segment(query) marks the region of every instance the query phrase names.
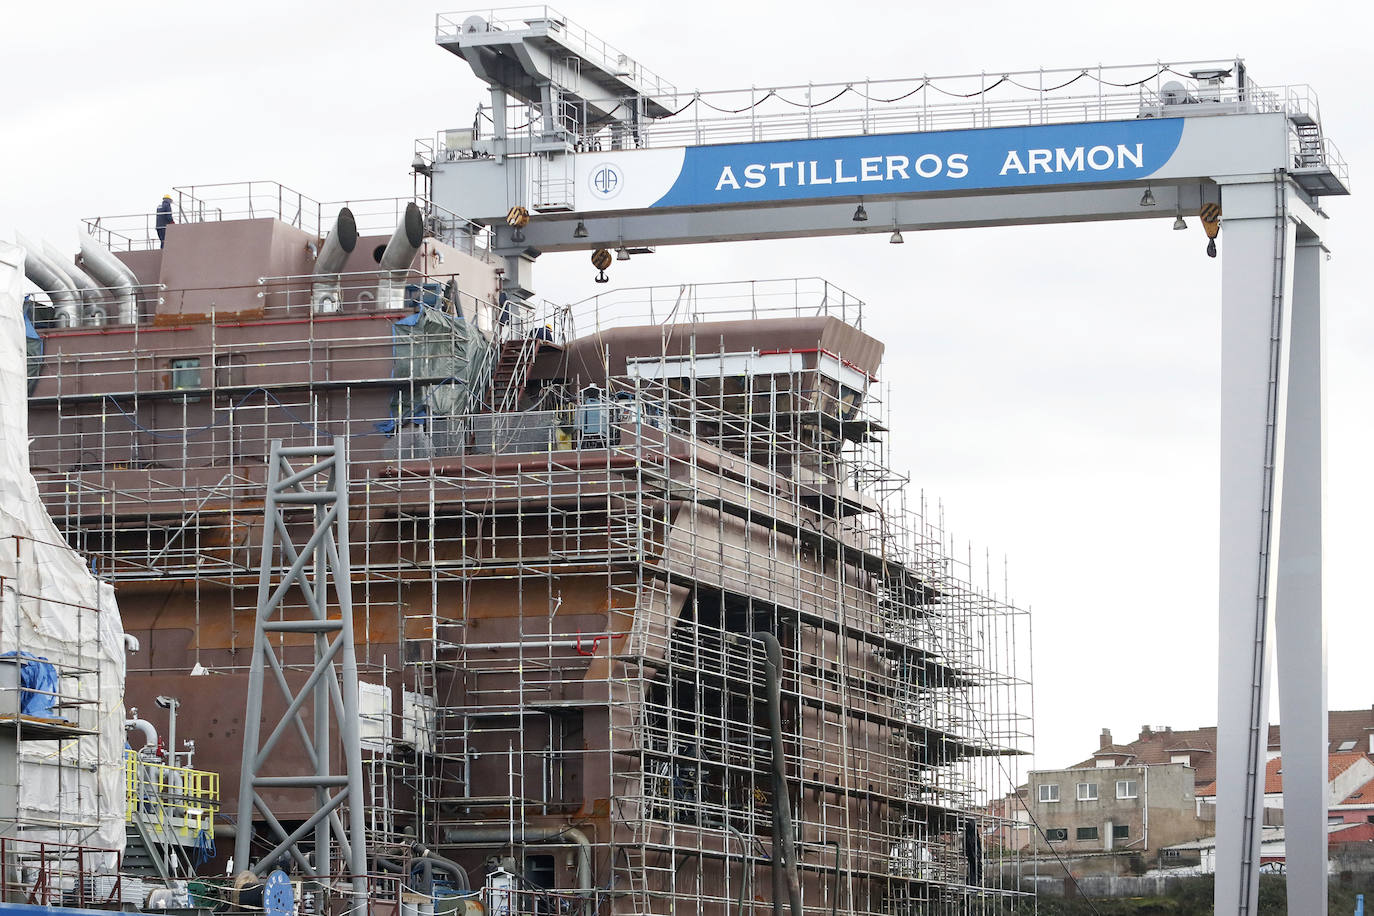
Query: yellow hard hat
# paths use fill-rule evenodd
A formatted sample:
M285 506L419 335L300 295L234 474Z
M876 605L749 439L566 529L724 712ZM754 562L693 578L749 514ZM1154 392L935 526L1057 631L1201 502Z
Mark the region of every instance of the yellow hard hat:
M168 200L172 199L170 194L164 194L162 199L166 199Z

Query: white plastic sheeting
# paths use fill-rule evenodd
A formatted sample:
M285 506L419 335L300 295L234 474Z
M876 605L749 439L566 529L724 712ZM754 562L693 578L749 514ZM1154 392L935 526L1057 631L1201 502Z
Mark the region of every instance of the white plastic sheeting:
M123 850L125 839L125 819L123 702L125 667L123 630L112 587L94 577L81 557L70 549L43 505L29 465L26 354L22 311L23 249L0 240L0 586L0 652L21 649L45 657L61 668L89 672L61 678L61 692L91 702L59 708L59 713L84 728L96 729L100 734L66 741L26 741L20 753L19 818L35 828L22 831L25 839L59 841Z

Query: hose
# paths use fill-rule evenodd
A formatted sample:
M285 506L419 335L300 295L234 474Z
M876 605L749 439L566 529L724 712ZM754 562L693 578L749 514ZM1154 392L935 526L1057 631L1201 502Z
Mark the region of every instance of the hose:
M782 666L781 645L772 633L753 633L752 638L763 646L765 651L765 683L770 737L772 745L771 765L773 789L774 889L775 912L780 910L782 891L784 882L792 916L802 916L801 895L797 866L790 799L786 777L782 724L780 683Z

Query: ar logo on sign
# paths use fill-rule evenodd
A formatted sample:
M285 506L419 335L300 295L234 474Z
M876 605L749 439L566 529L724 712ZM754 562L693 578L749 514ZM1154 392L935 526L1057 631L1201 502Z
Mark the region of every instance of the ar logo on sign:
M602 163L592 169L589 179L589 186L594 196L602 200L608 200L615 197L620 191L625 180L619 168L609 163Z

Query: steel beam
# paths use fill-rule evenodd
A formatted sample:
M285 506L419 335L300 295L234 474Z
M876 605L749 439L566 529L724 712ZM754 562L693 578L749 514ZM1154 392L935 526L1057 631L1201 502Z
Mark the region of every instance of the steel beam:
M631 246L653 246L690 243L886 234L895 226L906 231L1161 218L1173 219L1180 207L1188 215L1195 214L1202 202L1216 200L1217 188L1213 181L1200 179L1176 185L1152 184L1156 206L1140 206L1144 182L1117 187L1042 190L899 199L864 197L868 222L853 222L857 199L787 203L766 207L660 212L647 209L619 215L586 214L581 219L589 235L578 240L572 237L576 219L540 214L524 229L525 241L518 245L510 240L511 227L497 224L495 247L498 253L576 251L618 246L622 239Z

